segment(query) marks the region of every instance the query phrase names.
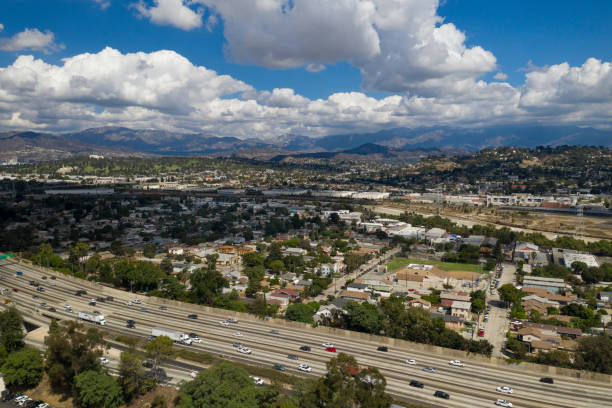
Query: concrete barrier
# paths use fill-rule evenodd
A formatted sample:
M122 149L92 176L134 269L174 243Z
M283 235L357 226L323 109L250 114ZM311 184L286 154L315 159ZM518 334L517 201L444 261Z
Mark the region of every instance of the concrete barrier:
M313 330L322 335L329 335L376 343L407 351L412 351L445 356L451 359L457 359L503 367L506 371L524 375L526 371L544 376L559 376L572 378L579 383L595 382L612 384L612 375L544 365L526 362L522 362L518 365L508 363L505 359L494 357L488 358L484 356L459 350L451 349L382 336L323 326L313 327L309 324L277 318L270 318L270 323L289 329ZM202 312L207 313L221 314L227 317L232 317L240 321L265 322L265 320L251 314L216 308L208 306L192 304L174 300L148 296L141 294L134 294L97 283L36 266L16 258L20 263L33 267L48 275L52 275L89 288L101 291L104 295L124 298L127 296L145 301L150 305L161 306L169 306L192 313Z

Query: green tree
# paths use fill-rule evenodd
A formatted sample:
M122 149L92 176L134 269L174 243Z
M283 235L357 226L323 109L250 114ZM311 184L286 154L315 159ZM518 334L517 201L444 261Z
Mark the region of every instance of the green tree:
M209 269L201 268L193 272L190 277L191 288L190 291L190 297L194 303L213 304L214 298L222 292L222 288L229 287L229 282L227 282L219 272L214 269Z
M173 344L173 340L166 336L159 336L149 341L145 347L148 356L153 359L154 363L154 370L156 378L159 380L158 376L159 374L159 366L162 361L169 358L174 355Z
M612 337L604 334L604 335L582 337L579 341L575 357L575 364L577 368L607 374L612 374Z
M0 313L0 345L4 348L7 353L11 353L22 348L24 344L23 341L25 334L23 328L23 320L20 314L15 307L11 307Z
M223 362L214 367L199 373L194 380L183 384L180 388L180 401L177 408L198 408L202 407L211 408L258 408L258 396L260 392L256 387L246 370L241 367Z
M511 284L509 283L502 285L499 289L499 293L500 299L508 304L513 304L519 301L524 295L524 293Z
M52 388L59 392L65 392L70 389L74 377L82 372L100 369L99 357L103 355L104 349L108 347L101 332L94 328L90 328L83 334L83 326L73 321L59 326L54 319L50 326L48 334L44 341L46 348L45 354L46 368Z
M313 383L301 396L299 406L305 408L327 407L340 408L386 408L391 406L392 400L389 396L385 394L386 380L375 368L360 369L354 357L340 352L337 357L332 358L327 364L327 373Z
M119 365L118 369L119 373L118 382L122 389L124 400L128 402L130 401L135 397L144 393L147 389L147 381L143 364L144 358L140 354L127 350L121 353Z
M95 370L89 370L75 376L74 381L74 396L79 406L83 408L116 408L123 404L122 390L113 377Z
M38 385L42 377L43 369L43 362L41 354L38 350L30 348L27 348L13 353L8 356L0 369L3 374L4 381L8 386L17 387L24 389L32 388Z
M302 303L295 303L288 306L285 313L285 317L290 320L302 322L307 323L314 323L313 316L316 310L308 304Z

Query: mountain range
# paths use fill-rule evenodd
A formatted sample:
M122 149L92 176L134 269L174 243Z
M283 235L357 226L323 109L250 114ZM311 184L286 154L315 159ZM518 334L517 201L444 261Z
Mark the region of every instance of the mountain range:
M405 128L394 128L372 133L355 133L331 135L319 138L312 138L300 135L283 135L273 139L222 137L198 133L183 133L155 130L138 130L121 127L108 127L92 128L77 132L58 134L31 132L12 132L0 133L0 160L32 161L58 159L83 154L103 154L107 156L205 155L253 157L262 159L283 160L291 157L300 158L320 158L341 157L349 159L355 157L394 158L401 159L433 154L455 154L490 147L504 146L533 147L540 145L590 145L612 147L612 130L566 126L502 125L477 128L432 127L411 129Z

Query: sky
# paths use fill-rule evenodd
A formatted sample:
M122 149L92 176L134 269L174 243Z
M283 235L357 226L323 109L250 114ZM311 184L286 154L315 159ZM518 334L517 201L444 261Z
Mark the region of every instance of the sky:
M0 130L74 131L92 127L111 126L203 133L224 136L272 138L292 134L316 137L331 134L374 131L389 128L443 126L474 127L504 124L562 124L612 129L612 2L605 0L577 1L403 0L2 0L0 7Z

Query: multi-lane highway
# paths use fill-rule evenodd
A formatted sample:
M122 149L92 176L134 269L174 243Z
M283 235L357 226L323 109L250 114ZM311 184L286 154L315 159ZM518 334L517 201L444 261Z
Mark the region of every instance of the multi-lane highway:
M612 407L611 383L588 382L557 376L553 385L539 382L542 374L523 370L518 366L506 366L467 360L463 368L452 367L447 363L454 357L427 353L409 348L390 347L388 352L376 351L380 343L345 334L331 335L314 328L291 327L272 321L263 321L250 316L241 318L238 324L223 327L218 323L229 316L228 312L216 309L209 311L188 304L171 304L165 310L159 309L163 302L153 298L141 297L143 305L126 306L126 302L136 296L127 293L100 287L91 288L89 283L67 279L60 274L6 261L0 261L0 287L9 289L12 300L23 315L41 318L36 309L47 315L55 315L61 319L75 318L78 311L98 311L105 315L108 329L138 336L151 335L151 327L159 326L198 334L204 342L187 346L177 346L224 356L238 361L270 367L275 363L285 364L288 372L305 375L297 371L297 364L304 363L312 367L311 376L321 376L325 371L325 364L333 354L325 350L321 343L332 342L338 351L354 355L361 365L378 367L387 379L387 391L396 398L415 401L439 407L492 407L498 398L508 399L516 407ZM240 354L233 345L237 340L254 351L249 355ZM112 295L114 300L88 306L89 299ZM510 396L496 392L497 386L511 386L515 391ZM432 395L437 389L450 394L450 400L440 400ZM424 389L409 387L410 379L425 383ZM32 279L44 287L45 292L39 292L29 283ZM43 301L57 310L51 313L39 305ZM134 329L125 328L128 318L136 322ZM426 366L434 367L437 371L431 374L422 370ZM87 290L88 294L79 297L74 294L79 289ZM64 310L63 304L70 304L74 312L70 313ZM416 359L417 365L406 365L406 359ZM303 345L311 346L310 353L298 349ZM298 361L288 359L288 354L298 354ZM186 318L191 312L199 315L195 320ZM23 276L16 276L16 271L22 271ZM240 332L242 337L234 337L235 332Z

